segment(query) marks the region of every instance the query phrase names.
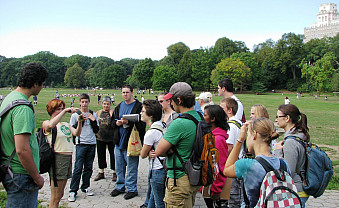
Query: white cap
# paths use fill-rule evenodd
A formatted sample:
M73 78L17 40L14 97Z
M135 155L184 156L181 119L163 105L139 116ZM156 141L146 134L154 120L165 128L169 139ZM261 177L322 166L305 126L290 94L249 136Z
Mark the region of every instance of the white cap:
M195 99L204 99L202 100L208 99L208 97L207 93L203 92L199 95L200 96Z

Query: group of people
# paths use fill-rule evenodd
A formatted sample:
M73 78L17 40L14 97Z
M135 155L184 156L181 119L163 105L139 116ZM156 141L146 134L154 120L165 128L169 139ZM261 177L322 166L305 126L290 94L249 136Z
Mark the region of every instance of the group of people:
M65 102L59 99L52 99L46 106L50 119L43 122L42 127L47 140L51 142L56 127L55 158L55 173L52 169L48 172L50 176L51 196L50 207L57 207L63 195L67 180L71 178L68 201L75 202L79 190L90 197L94 195L89 183L93 172L93 162L97 151L99 171L95 181L105 178L104 170L107 166L106 157L106 148L110 154L110 167L113 171L112 180L117 182L110 194L113 198L123 193L126 200L134 198L139 194L137 188L139 156L128 156L127 148L132 131L136 129L143 144L140 157L149 159L148 194L142 207L193 207L197 191L202 191L207 207L246 207L254 207L259 199L260 187L266 173L264 168L252 157L261 157L278 170L282 160L296 184L303 208L308 198L302 187L302 180L305 176L305 166L306 158L304 146L293 139L287 139L292 135L306 142L310 140L306 115L301 113L295 105L287 104L277 107L276 121L279 127L285 129L284 140L278 143L274 141L278 135L265 107L259 104L252 107L249 122L244 119L244 109L241 102L233 93L233 85L232 80L225 78L218 83L218 95L223 97L219 105L213 103L211 93L202 93L197 98L189 84L182 82L174 83L168 93L159 93L157 100L145 100L141 103L133 97L133 88L129 85L122 86L121 90L123 101L111 110L112 100L106 95L102 100L102 109L96 112L90 111L90 96L84 93L79 96L80 108L66 107ZM34 111L26 105L21 105L12 109L5 117L1 118L1 164L5 164L15 148L15 155L10 163L13 174L7 173L3 183L7 193L7 207L37 207L38 189L44 186L44 179L39 173L39 149L35 135L35 120ZM203 119L209 124L219 153L219 173L210 188L191 185L178 156L185 162L190 158L195 141L197 125L192 121L179 116L187 113L199 121ZM29 63L23 69L16 89L6 96L0 108L0 112L11 102L18 99L28 100L32 96L38 95L48 75L46 70L40 63ZM69 123L60 121L66 113L72 113ZM74 168L72 174L72 157L74 144L76 149ZM124 115L135 114L141 115L135 120ZM54 173L57 180L56 187L53 181ZM194 109L201 107L201 113ZM146 133L146 124L149 128Z

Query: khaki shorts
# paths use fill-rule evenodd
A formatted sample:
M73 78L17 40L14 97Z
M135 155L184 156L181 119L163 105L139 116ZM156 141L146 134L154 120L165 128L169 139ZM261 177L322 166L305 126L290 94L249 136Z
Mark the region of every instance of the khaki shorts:
M166 183L166 189L165 196L164 200L166 208L178 207L183 208L193 207L195 200L196 193L197 193L200 187L201 186L192 186L189 182L187 174L184 175L184 176L178 179L176 179L176 182L177 186L174 186L174 179L170 178L167 178Z
M56 153L55 156L56 172L56 176L57 180L66 180L72 177L72 155L65 155ZM53 173L52 167L49 172L49 174L52 181L53 179Z

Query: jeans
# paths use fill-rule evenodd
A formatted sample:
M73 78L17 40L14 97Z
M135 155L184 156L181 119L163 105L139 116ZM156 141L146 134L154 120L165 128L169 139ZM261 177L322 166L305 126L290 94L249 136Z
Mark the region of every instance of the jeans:
M151 193L151 186L149 176L148 179L148 188L146 198L144 204L144 205L148 206Z
M114 146L113 142L106 142L98 140L97 141L97 149L98 163L99 169L102 169L107 168L106 155L106 147L108 147L108 149L110 157L110 161L111 169L114 170L115 170L115 165L114 150Z
M163 199L164 199L165 193L165 188L164 173L164 169L158 169L156 170L152 170L151 169L150 174L152 173L151 177L150 178L151 189L151 193L148 205L148 208L156 207L157 208L164 208L165 206Z
M121 192L124 192L126 187L128 190L128 192L138 192L137 189L138 168L139 160L139 156L127 156L127 150L125 149L119 149L116 145L115 147L115 163L117 178L116 185L116 189ZM126 168L127 170L127 175L126 172ZM126 179L125 177L126 174Z
M95 155L95 145L83 144L80 144L76 145L76 155L74 168L71 182L70 187L70 192L75 192L76 194L79 188L80 179L82 176L82 181L81 190L83 191L90 186L90 180L93 170L93 163Z
M3 182L4 188L6 189L7 195L7 200L6 207L9 208L33 208L38 207L38 192L39 190L37 186L34 182L30 175L26 174L13 173L13 181L9 174L6 174L5 179ZM17 185L14 184L15 181Z

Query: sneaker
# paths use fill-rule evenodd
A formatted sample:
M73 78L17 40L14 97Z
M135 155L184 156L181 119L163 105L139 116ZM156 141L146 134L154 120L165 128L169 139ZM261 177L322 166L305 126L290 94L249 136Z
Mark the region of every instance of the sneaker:
M113 197L120 195L118 194L122 194L125 192L122 192L116 189L115 189L109 194Z
M136 192L127 192L124 196L124 197L126 200L131 199L138 195L138 193Z
M116 181L117 180L117 176L116 173L113 173L112 181Z
M70 192L69 194L68 201L73 202L76 200L76 196L75 192Z
M89 196L93 196L94 194L94 193L89 187L84 190L81 191L85 193L86 193L88 197Z
M94 181L97 181L105 178L104 173L98 173L98 174L94 179Z

